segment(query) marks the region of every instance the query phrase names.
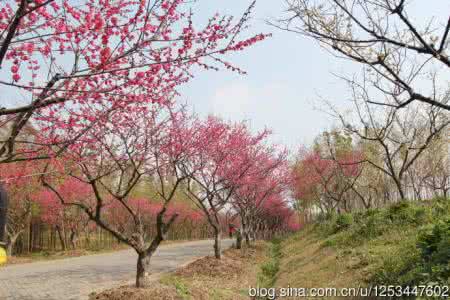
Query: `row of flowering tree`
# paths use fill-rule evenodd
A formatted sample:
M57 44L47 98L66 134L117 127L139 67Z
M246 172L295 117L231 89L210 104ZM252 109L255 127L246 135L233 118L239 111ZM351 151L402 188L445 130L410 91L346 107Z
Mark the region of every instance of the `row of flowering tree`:
M48 176L54 175L56 179L53 183L61 196L68 202L86 201L93 196L92 189L84 183L73 177L65 178L58 169L54 173L48 172L44 172L45 162L32 160L27 162L11 163L5 168L0 168L0 175L5 187L9 193L9 205L5 240L7 247L8 255L19 254L25 251L30 251L34 248L42 250L56 250L60 246L62 250L82 248L104 247L109 238L103 242L98 240L99 236L93 234L100 233L99 229L79 207L68 205L64 205L52 191L43 187L39 179L44 173ZM172 238L206 237L206 220L201 212L177 195L178 199L170 209L169 214L178 213L179 217L175 223L175 230L172 234ZM150 189L132 194L129 201L131 206L142 211L147 217L147 228L151 228L148 234L153 235L151 224L155 222L157 213L161 205L150 201L152 193ZM128 215L116 203L111 202L107 210L108 221L113 222L125 230L129 221ZM95 238L95 244L91 244L91 237ZM49 240L43 240L48 236ZM57 237L59 243L55 242Z
M269 214L262 213L267 207L266 202L271 203L270 198L278 196L283 205L278 212L283 216L278 224L280 229L289 229L285 226L290 217L283 214L287 211L292 212L289 206L287 190L289 186L291 172L287 160L287 152L269 144L268 139L271 133L266 130L253 135L245 123L227 123L215 117L209 117L205 122L195 125L194 142L195 150L191 152L188 159L183 161L179 165L180 170L187 177L188 183L187 195L204 213L213 230L214 236L214 251L216 259L221 257L221 248L220 243L222 234L221 217L226 212L232 215L232 219L241 225L237 233L236 247L241 248L242 236L249 243L251 238L256 238L256 232L268 231L275 232L275 227L263 226L268 220Z
M3 97L0 109L0 164L23 161L52 159L66 152L77 152L76 142L82 138L84 144L95 141L93 137L112 124L125 128L129 120L133 118L131 111L141 111L170 103L177 92L177 87L193 78L193 69L217 70L224 68L241 73L245 73L227 61L226 54L242 51L267 36L262 34L242 38L243 31L247 27L255 2L250 2L247 10L238 18L217 13L206 20L198 20L191 1L179 0L144 0L140 1L106 0L84 0L75 2L68 0L8 0L0 2L0 93Z
M279 232L295 229L292 223L292 211L286 199L286 189L290 176L285 152L268 145L267 139L270 134L266 131L253 135L244 123L228 123L214 117L202 120L188 114L182 109L177 110L166 106L153 110L134 111L131 118L122 118L121 114L112 119L100 132L91 131L71 146L71 151L59 158L47 163L42 180L47 190L52 192L62 206L77 208L90 221L96 224L124 243L135 249L138 255L136 286L146 286L148 279L151 259L161 242L165 239L171 226L177 221L180 213L173 204L181 194L188 197L200 210L211 227L215 239L214 248L216 257L220 259L224 215L230 211L237 214L242 228L239 232L249 241L260 232ZM142 186L150 186L155 193L152 199L147 198L135 199L132 194ZM77 182L76 190L81 192L74 197L65 190L64 182ZM84 189L89 190L86 197L79 197ZM123 127L116 127L116 123L127 124Z
M136 282L138 287L147 285L151 258L181 214L174 205L181 193L202 211L214 234L216 258L220 258L220 244L224 215L229 210L240 216L241 232L249 241L259 229L276 231L289 228L291 218L285 214L290 211L284 188L289 177L286 171L286 153L269 146L267 130L255 135L243 124L227 123L212 117L204 121L190 115L172 103L178 87L193 77L192 70L199 67L216 70L221 66L240 73L244 72L226 61L226 54L243 50L266 37L262 34L247 38L240 37L249 20L254 1L239 19L217 14L208 19L203 27L199 27L189 0L132 1L84 0L76 3L66 0L32 1L4 1L0 11L0 57L2 94L17 97L0 110L0 163L39 161L41 165L39 178L44 188L34 199L46 213L46 221L60 228L69 228L73 243L80 227L93 223L136 251L138 256ZM134 196L139 189L146 186L155 192L141 199Z
M300 208L309 218L316 213L348 212L386 206L401 200L421 201L435 197L447 197L450 189L448 151L448 141L445 130L449 122L444 115L437 115L433 121L423 121L419 113L410 114L409 122L390 114L389 122L383 126L366 127L359 129L355 126L325 132L318 136L313 147L302 149L299 153L294 168L295 175L292 187ZM394 110L395 115L400 113Z
M279 229L286 229L284 226L288 224L292 210L288 208L288 189L291 178L291 171L287 159L287 153L285 150L279 151L276 147L260 144L250 149L246 155L248 160L254 162L253 163L235 186L236 189L232 201L233 208L239 216L241 225L241 229L238 234L236 244L239 249L243 238L248 245L251 239L255 239L257 234L271 235ZM291 213L286 215L287 212Z
M8 255L11 255L14 246L16 242L25 231L32 215L33 195L39 192L41 188L37 176L32 176L39 171L37 164L33 162L28 162L24 163L13 163L7 166L9 168L0 168L0 176L6 183L5 185L10 194L8 200L9 208L7 212L6 237L6 242Z

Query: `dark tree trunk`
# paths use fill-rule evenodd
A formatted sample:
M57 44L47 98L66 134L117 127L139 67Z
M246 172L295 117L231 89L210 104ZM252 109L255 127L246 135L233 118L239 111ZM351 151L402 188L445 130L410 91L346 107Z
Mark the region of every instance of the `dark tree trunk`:
M214 236L214 250L215 258L217 259L221 259L221 234L220 225L215 225L213 226Z
M174 214L166 224L163 220L163 218L167 209L165 206L158 214L157 219L157 233L155 237L148 248L145 249L144 246L145 242L142 233L141 235L141 239L139 247L137 249L135 248L138 253L137 267L136 280L136 287L140 288L149 286L150 282L150 264L151 258L156 251L160 244L166 237L169 229L171 225L175 220L178 216L178 214ZM143 230L140 232L143 233Z
M8 199L6 191L0 181L0 244L4 244L6 240L6 229L7 217L8 203Z
M243 236L245 239L246 246L249 246L250 244L250 234L251 224L249 220L248 220L244 222L243 220L242 225L242 232Z
M73 250L77 249L76 248L77 236L76 231L72 230L70 236L70 243Z
M89 231L85 231L85 242L87 247L90 247L91 243L90 242L90 233Z
M406 200L405 194L403 188L401 181L401 179L394 178L394 181L398 191L399 192L400 200Z
M237 230L236 233L236 249L241 249L242 247L242 237L241 230Z
M244 234L245 238L246 245L249 246L250 244L250 237L248 229L247 229Z
M12 256L13 249L15 242L12 241L12 240L8 243L7 248L7 256Z
M12 256L14 247L16 243L18 238L22 232L23 231L19 231L19 232L10 236L9 239L7 246L7 254L8 256Z
M241 239L245 239L247 247L249 245L248 236L248 228L245 217L241 217L241 231L240 229L241 241L243 240Z
M153 240L149 247L143 251L138 251L137 269L136 278L136 287L140 288L144 287L148 287L150 284L150 264L152 256L153 256L160 244L164 239L164 235L160 235L158 234ZM160 233L163 231L159 231Z
M66 251L66 244L63 233L62 232L60 226L56 226L56 228L60 241L62 249L62 251Z
M142 253L138 254L137 266L136 283L136 287L140 288L144 287L148 287L150 282L150 271L149 273L150 267L150 263L151 255L149 255L145 253Z

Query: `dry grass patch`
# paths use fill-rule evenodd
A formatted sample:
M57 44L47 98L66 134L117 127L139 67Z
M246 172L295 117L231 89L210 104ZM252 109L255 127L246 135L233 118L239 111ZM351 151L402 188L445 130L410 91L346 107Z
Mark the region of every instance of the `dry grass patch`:
M140 289L130 286L124 286L104 291L98 294L92 294L89 299L92 300L120 300L124 299L131 300L208 300L223 300L227 299L231 300L248 299L248 288L256 286L257 282L257 274L259 271L259 266L266 258L266 242L259 242L252 246L241 250L233 249L229 249L224 252L221 261L210 256L202 258L191 263L173 273L165 275L150 288Z
M248 288L256 286L257 282L257 274L259 271L259 266L266 258L266 243L259 242L253 246L241 250L233 249L229 249L225 251L221 260L209 256L196 261L181 269L175 273L162 278L161 282L174 285L184 298L194 300L221 299L248 299Z
M110 289L102 292L98 294L92 294L88 300L146 300L154 299L163 300L181 300L183 299L177 292L176 288L168 286L155 282L152 288L146 289L138 289L134 287L130 286L124 286L117 288Z
M323 246L323 240L316 236L311 229L307 229L282 242L282 254L280 264L280 271L277 276L276 287L281 288L291 287L294 288L307 288L330 287L338 288L343 287L356 287L363 282L364 274L359 270L355 270L354 266L359 263L349 259L349 257L329 247Z

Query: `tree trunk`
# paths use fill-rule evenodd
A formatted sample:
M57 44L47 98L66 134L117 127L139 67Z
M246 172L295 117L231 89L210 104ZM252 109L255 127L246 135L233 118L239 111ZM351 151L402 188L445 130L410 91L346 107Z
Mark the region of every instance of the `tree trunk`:
M242 237L241 230L237 230L236 233L236 249L241 249L242 247Z
M150 283L150 271L149 273L151 255L147 255L144 253L139 253L138 255L137 266L136 283L136 287L140 288L144 287L148 287Z
M56 226L56 228L60 241L62 249L62 251L66 251L66 245L64 237L62 232L60 226Z
M165 207L157 214L157 233L150 245L147 249L143 249L145 243L143 233L143 227L140 227L141 231L140 239L140 243L139 248L135 248L138 253L137 267L136 280L136 287L140 288L149 286L150 282L150 262L151 258L156 251L160 244L166 237L168 231L171 226L175 220L178 216L178 214L174 214L166 224L163 220L163 218L167 208Z
M250 244L250 237L249 233L250 229L250 222L242 222L242 232L243 236L245 239L246 246L249 246Z
M215 258L217 259L221 259L221 234L220 225L215 225L214 227L213 225L214 237L214 248Z
M14 243L16 242L11 239L7 245L7 256L12 256L14 244L16 244Z
M240 228L241 241L244 237L245 239L247 247L249 245L248 236L248 228L245 217L241 217L241 230Z
M153 255L156 251L160 244L164 239L164 234L162 234L164 230L161 229L157 235L153 240L148 248L144 250L136 250L138 253L137 267L136 280L136 287L140 288L144 287L148 287L150 284L150 262ZM170 223L174 222L172 220ZM168 229L169 225L166 229Z
M247 229L244 233L246 245L249 246L250 246L250 239L249 230Z
M85 230L85 242L87 247L89 248L91 244L90 241L90 233L88 229L86 232Z
M394 178L394 181L396 186L399 193L400 198L402 198L399 200L406 200L405 194L403 188L401 181L403 179L399 178L400 179Z
M7 223L8 207L8 199L6 191L0 182L0 242L4 245L3 243L6 241L6 235L7 237L6 230Z
M10 237L7 246L7 256L12 256L13 251L14 247L15 244L18 238L22 232L23 231L19 231L19 232L11 236Z
M73 250L77 249L76 248L77 236L76 231L72 230L70 236L70 243Z

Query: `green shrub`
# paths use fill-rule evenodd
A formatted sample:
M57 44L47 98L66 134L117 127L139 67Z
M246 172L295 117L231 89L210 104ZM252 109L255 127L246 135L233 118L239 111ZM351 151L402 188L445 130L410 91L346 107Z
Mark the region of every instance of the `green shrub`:
M448 279L450 275L450 219L448 219L443 221L441 220L432 225L426 227L421 230L418 238L417 245L421 252L421 256L424 262L424 266L425 270L424 274L426 283L431 282L448 283Z
M331 235L335 233L335 224L337 217L338 216L334 213L330 213L326 214L321 214L317 220L315 228L315 231L322 235L323 236L327 236Z
M189 289L182 281L178 281L178 280L174 282L174 285L178 295L182 297L182 299L190 299L190 294Z
M316 221L319 223L321 223L329 221L334 220L336 216L336 213L333 211L329 211L331 212L324 213L320 213L317 217Z
M400 245L394 248L384 256L381 264L375 271L369 281L371 284L382 285L397 285L406 286L417 285L420 281L420 276L424 272L420 263L421 261L420 253L415 246L415 239L409 239L411 240L406 240Z
M337 243L336 239L332 238L328 238L330 239L327 239L322 243L322 247L334 247L338 244Z
M390 228L391 222L382 211L378 210L368 210L364 216L359 220L358 228L355 234L365 239L370 239L381 235L385 232Z
M437 197L429 201L432 203L431 207L433 212L433 215L438 216L449 216L450 214L450 199L448 198L441 197Z
M450 199L442 198L435 199L419 202L402 201L386 208L374 209L347 214L338 215L334 213L323 215L314 229L323 241L322 246L327 247L333 247L345 250L352 249L362 249L363 255L359 256L360 262L356 268L368 268L368 282L372 284L397 285L441 284L450 285ZM404 234L404 238L397 236Z
M409 202L405 201L402 201L395 204L388 208L387 215L391 222L396 224L411 223L414 221L414 213Z
M421 225L426 224L432 221L432 214L431 210L427 207L416 207L414 213L414 219L416 224Z
M416 203L411 203L406 201L402 201L395 204L388 209L386 215L389 220L394 224L401 225L410 225L408 224L420 225L425 224L431 220L431 212L429 208L421 206Z
M261 266L262 273L265 277L270 278L274 277L278 271L279 269L278 263L272 260L266 263Z
M338 215L335 222L334 229L335 232L338 232L342 230L348 229L354 222L353 215L349 213L344 213Z

